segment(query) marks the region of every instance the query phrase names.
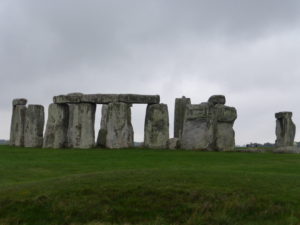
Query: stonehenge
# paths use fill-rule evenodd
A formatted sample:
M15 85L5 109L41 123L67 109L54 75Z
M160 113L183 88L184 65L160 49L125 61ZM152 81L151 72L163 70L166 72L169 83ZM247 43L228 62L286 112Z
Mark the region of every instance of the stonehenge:
M279 112L275 114L276 122L276 139L275 143L276 147L284 147L293 146L295 137L296 129L295 125L292 120L292 112Z
M231 150L235 147L235 133L233 129L233 124L237 117L237 113L235 108L231 107L225 106L225 96L220 95L216 95L209 98L208 102L193 105L192 103L187 105L184 119L182 136L180 141L181 143L181 148L186 149L191 149L214 150L218 151Z
M153 104L147 106L145 122L144 133L144 146L148 148L163 148L161 149L167 148L167 143L169 139L169 121L168 108L166 104Z
M190 98L186 98L184 95L182 98L176 98L175 101L175 106L174 123L174 137L177 138L181 138L183 129L184 118L187 106L187 105L191 104L191 102Z
M25 121L24 134L24 146L27 147L42 147L43 143L43 139L44 119L44 107L41 105L29 105L26 111Z

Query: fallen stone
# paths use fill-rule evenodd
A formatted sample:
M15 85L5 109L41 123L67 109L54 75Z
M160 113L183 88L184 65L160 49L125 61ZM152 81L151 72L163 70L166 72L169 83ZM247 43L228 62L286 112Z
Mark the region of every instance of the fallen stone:
M41 105L29 105L27 110L26 113L25 121L24 136L24 146L27 147L42 147L43 143L43 139L44 119L44 107Z
M167 147L167 142L169 138L169 123L168 108L166 104L153 104L147 106L145 123L144 140L144 146L147 148L162 149L166 149Z
M49 105L48 114L48 118L46 127L45 136L44 134L43 148L53 148L55 149L67 147L67 138L69 109L67 104L54 104L54 103Z
M106 109L104 107L104 115L106 110L107 110L107 114L106 125L103 121L103 128L107 127L107 130L105 142L107 148L116 149L133 147L134 144L133 141L134 134L133 129L131 122L131 109L129 104L118 102L120 103L112 103L108 104L108 108ZM104 133L100 135L105 135L105 128ZM105 114L104 119L105 121Z
M276 119L276 136L277 138L275 143L277 147L280 147L293 146L294 142L295 135L296 131L296 127L292 120L292 112L280 112L275 114Z
M187 105L191 104L191 102L190 98L185 98L184 96L181 98L176 98L175 101L175 107L174 124L174 137L181 138L183 130L184 117L185 115Z
M10 135L10 145L13 146L23 147L24 145L24 136L25 120L27 107L24 105L14 105L13 103L13 109L11 122Z
M69 104L69 119L67 136L68 138L68 147L73 148L79 148L86 149L94 147L95 143L95 136L94 127L95 117L96 105L88 103L82 103L78 104Z

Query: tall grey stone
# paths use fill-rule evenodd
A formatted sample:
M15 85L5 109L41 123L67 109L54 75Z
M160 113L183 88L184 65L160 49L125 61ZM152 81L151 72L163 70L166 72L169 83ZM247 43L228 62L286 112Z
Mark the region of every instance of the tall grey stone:
M235 108L218 104L216 105L215 106L215 117L216 117L214 121L216 121L215 126L215 146L212 146L217 150L223 151L228 150L233 150L235 146L235 132L233 128L234 123L237 117L237 112Z
M45 132L44 136L43 147L46 148L56 148L54 149L67 147L67 137L69 113L68 106L67 104L56 104L54 103L49 105L48 112L48 118Z
M106 110L108 115L104 116L104 120L106 119L106 125L104 121L102 125L105 130L105 124L107 129L105 141L106 148L128 148L133 146L133 139L134 135L133 128L131 122L131 105L129 104L117 102L118 103L110 103L107 108L108 109L104 108L104 115ZM105 134L102 135L105 136Z
M211 146L214 140L214 128L213 123L212 112L208 103L201 103L203 104L192 105L188 105L186 111L181 142L181 148L186 149L210 149Z
M168 108L166 104L153 104L147 106L144 133L144 146L148 148L157 148L166 149L167 147L167 143L169 139L169 121Z
M107 129L107 121L108 105L106 104L104 105L102 105L101 116L100 130L99 131L97 141L97 146L104 147L106 147L106 143Z
M11 123L10 134L10 145L15 146L24 146L24 135L25 119L27 107L25 106L27 102L27 100L25 99L14 99L12 103L13 106Z
M293 146L294 142L295 135L296 131L296 127L292 120L292 112L280 112L275 114L276 119L276 138L277 136L276 142L276 146L278 147Z
M41 105L29 105L27 110L26 113L25 121L24 136L24 146L27 147L42 147L43 143L43 139L44 119L44 107Z
M183 130L183 126L185 113L186 111L187 105L191 104L191 102L190 98L186 98L184 95L182 98L176 98L175 101L175 107L174 124L174 137L179 138L181 138Z
M75 148L83 148L85 149L94 147L95 143L95 134L94 127L95 117L96 105L89 103L80 103L76 104L69 104L69 119L67 136L68 138L68 147Z
M235 133L233 127L235 121L237 117L237 113L235 108L226 106L224 105L226 101L225 96L220 95L216 95L209 98L208 102L195 105L188 105L186 111L182 137L181 140L181 148L186 149L193 149L212 150L221 151L230 150L234 149L235 145Z

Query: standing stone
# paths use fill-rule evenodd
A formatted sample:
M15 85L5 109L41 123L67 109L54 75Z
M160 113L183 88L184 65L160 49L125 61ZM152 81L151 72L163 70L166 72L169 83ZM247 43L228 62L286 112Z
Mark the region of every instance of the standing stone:
M235 146L235 133L233 127L235 121L237 117L237 113L235 108L226 106L224 105L226 101L225 96L221 95L216 95L209 98L208 102L195 105L188 105L186 111L182 137L181 140L181 148L186 149L217 150L215 151L233 150Z
M86 103L80 103L76 104L69 104L69 119L67 137L68 135L68 147L75 148L83 148L85 149L94 147L95 143L95 137L94 126L95 118L96 104Z
M195 105L188 105L186 111L181 142L181 148L186 149L209 149L213 143L214 137L214 128L212 118L212 112L208 103L202 103Z
M100 129L98 135L97 142L97 146L104 147L106 147L106 143L107 129L107 119L108 105L106 104L104 105L102 105L101 118Z
M24 133L24 146L27 147L42 147L43 143L43 139L44 119L44 107L41 105L29 105L26 114L25 124Z
M235 133L233 127L235 121L237 117L237 113L235 108L218 104L216 105L215 106L215 113L217 124L216 122L215 135L215 150L223 151L228 150L233 150L235 146Z
M69 114L68 105L66 104L54 104L54 103L49 105L48 113L48 117L45 134L44 136L43 147L46 148L55 148L55 149L67 147L67 140L68 122L68 118Z
M105 136L105 124L107 128L106 134L105 143L107 148L115 148L113 149L122 148L128 148L133 146L133 139L134 135L133 128L131 122L131 105L126 103L117 102L108 104L108 107L103 109L103 124L100 125L103 127L103 134L100 135ZM105 110L108 114L105 116ZM107 117L106 122L105 121L105 117ZM102 136L101 139L105 139Z
M275 114L276 119L276 138L277 136L276 142L276 146L278 147L293 146L295 137L296 129L295 125L292 120L292 112L280 112Z
M25 105L27 104L27 100L25 99L14 99L13 102L13 109L11 122L10 137L10 145L15 146L24 146L24 133L25 121L26 111L27 109Z
M183 130L183 126L185 113L186 111L187 105L191 104L191 102L190 98L185 98L185 96L181 97L183 98L176 98L175 101L175 107L174 124L174 137L177 138L181 138Z
M178 138L170 138L167 143L168 149L173 150L178 149L180 146L180 142Z
M147 106L145 123L144 140L144 146L147 148L158 148L165 149L167 148L167 144L169 137L169 123L168 108L166 104L153 104Z

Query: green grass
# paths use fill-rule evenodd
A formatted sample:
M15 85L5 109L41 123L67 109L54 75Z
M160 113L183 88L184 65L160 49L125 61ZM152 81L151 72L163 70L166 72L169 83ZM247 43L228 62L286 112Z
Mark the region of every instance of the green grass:
M173 224L202 225L280 225L284 224L291 225L300 224L300 155L288 154L179 151L130 149L124 150L69 150L29 149L0 146L0 225L15 224L40 225L61 225L69 224L76 225L87 224L91 225L124 224L154 225Z

